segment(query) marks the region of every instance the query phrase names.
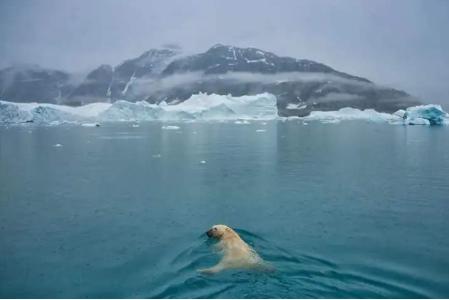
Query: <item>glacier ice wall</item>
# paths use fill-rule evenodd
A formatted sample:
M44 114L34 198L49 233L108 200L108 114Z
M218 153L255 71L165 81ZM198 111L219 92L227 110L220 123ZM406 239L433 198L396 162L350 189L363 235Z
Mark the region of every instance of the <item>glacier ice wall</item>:
M122 100L111 103L94 103L78 107L72 107L60 105L35 103L15 103L0 101L0 123L21 123L30 122L42 124L78 123L86 122L121 121L139 121L164 120L171 121L194 120L226 120L249 119L260 119L264 120L275 119L278 115L275 96L267 93L250 96L233 97L229 95L201 94L192 95L187 101L174 105L169 105L164 102L158 105L149 103L145 101L140 101L135 103Z
M278 115L275 95L266 93L250 96L233 97L229 95L205 94L194 94L187 100L179 104L171 105L164 102L157 104L151 104L145 101L135 102L130 102L122 100L112 103L94 103L78 107L72 107L52 104L30 103L15 103L0 101L0 124L32 123L53 125L65 123L81 123L94 124L98 122L139 121L178 121L201 120L209 121L234 120L263 120L278 119ZM409 125L434 125L449 124L449 115L438 105L421 105L398 111L393 114L381 113L371 109L362 110L351 108L343 108L337 111L314 111L308 116L300 118L294 117L279 119L299 119L305 121L318 121L324 123L338 123L342 121L365 121Z

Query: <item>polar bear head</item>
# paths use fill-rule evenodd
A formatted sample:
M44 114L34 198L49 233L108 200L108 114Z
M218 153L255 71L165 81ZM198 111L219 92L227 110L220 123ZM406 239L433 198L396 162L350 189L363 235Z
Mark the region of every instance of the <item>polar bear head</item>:
M234 233L234 231L229 227L225 225L215 225L211 227L206 233L208 237L220 239L224 237L226 235Z

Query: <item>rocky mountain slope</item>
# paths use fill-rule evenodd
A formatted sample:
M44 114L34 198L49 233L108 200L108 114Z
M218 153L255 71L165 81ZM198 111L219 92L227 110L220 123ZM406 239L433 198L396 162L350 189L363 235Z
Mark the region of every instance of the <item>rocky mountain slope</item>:
M366 79L335 70L323 64L309 60L278 56L273 53L254 48L241 48L217 44L205 52L184 57L177 48L152 49L133 59L127 60L117 66L103 65L90 72L83 80L74 80L71 74L56 70L51 70L35 67L12 67L0 70L0 99L18 102L28 102L32 101L76 105L98 102L114 102L121 99L132 101L145 100L151 103L160 103L164 101L170 104L179 103L189 98L192 94L203 93L230 94L234 96L253 95L268 92L276 95L279 114L286 116L296 115L301 116L307 115L312 111L322 111L337 110L343 107L350 107L362 109L371 108L381 112L393 112L419 103L417 99L400 90L380 86Z

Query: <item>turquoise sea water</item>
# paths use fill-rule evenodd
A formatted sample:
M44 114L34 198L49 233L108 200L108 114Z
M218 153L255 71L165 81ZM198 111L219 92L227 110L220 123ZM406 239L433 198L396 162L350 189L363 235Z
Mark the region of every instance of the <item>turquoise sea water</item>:
M409 127L357 122L331 124L272 121L264 125L258 121L246 126L229 123L179 123L180 130L161 130L161 123L142 123L137 129L128 124L105 124L97 129L74 126L38 127L32 126L0 127L0 297L83 297L239 298L292 297L449 297L449 127ZM259 254L277 269L272 273L231 271L211 276L201 275L195 270L213 265L218 259L204 233L211 225L221 223L234 227Z

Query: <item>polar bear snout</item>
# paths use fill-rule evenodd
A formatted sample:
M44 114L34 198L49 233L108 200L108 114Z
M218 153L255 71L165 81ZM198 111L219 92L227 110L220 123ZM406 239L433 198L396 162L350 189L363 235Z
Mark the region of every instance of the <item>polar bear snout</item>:
M206 234L209 238L212 237L213 237L213 229L209 229L206 233Z
M215 238L220 239L226 231L227 227L224 225L215 225L211 227L206 233L209 238Z

